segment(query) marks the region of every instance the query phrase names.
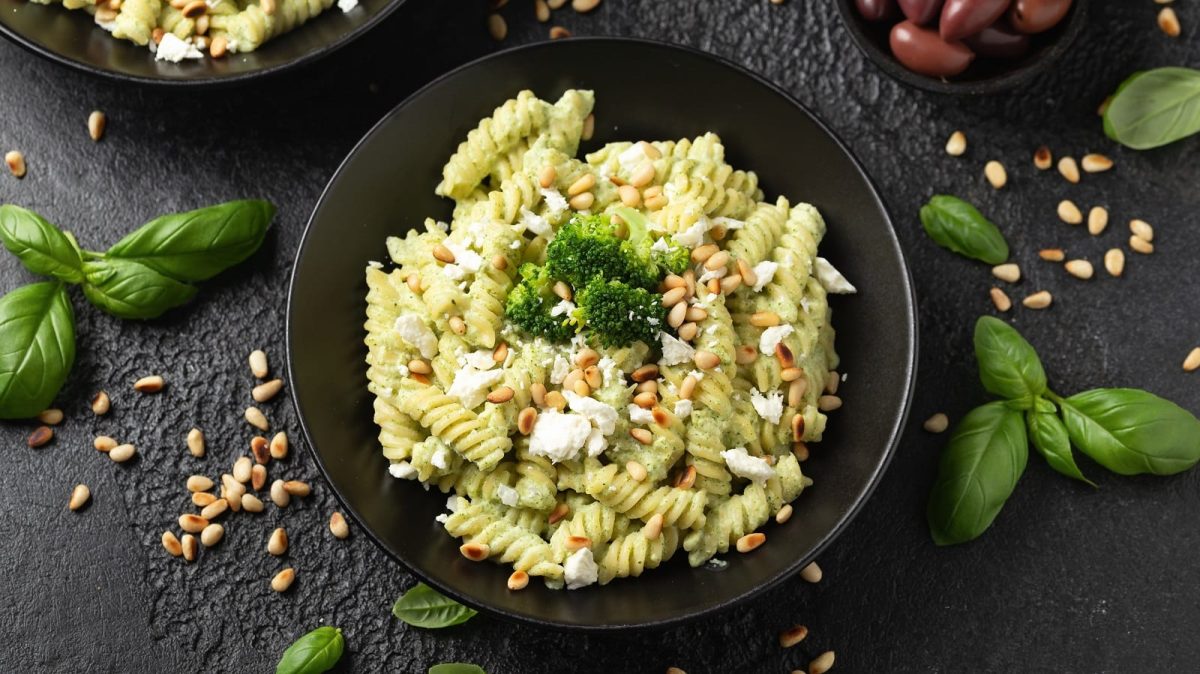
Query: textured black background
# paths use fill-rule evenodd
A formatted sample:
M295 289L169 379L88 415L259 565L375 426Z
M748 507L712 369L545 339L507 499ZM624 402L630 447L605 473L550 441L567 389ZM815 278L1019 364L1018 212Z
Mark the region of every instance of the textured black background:
M1057 69L1020 93L984 99L945 98L906 89L880 75L849 43L831 2L609 0L588 17L561 10L553 19L580 34L635 35L688 44L727 57L773 79L826 119L864 161L891 209L916 280L921 319L921 370L910 428L878 492L822 560L826 579L815 587L797 579L728 614L673 631L590 638L535 630L480 617L454 630L420 631L392 619L389 605L413 580L356 530L346 542L332 540L324 525L336 502L302 446L272 474L313 480L316 493L285 511L232 517L225 541L190 566L166 556L158 539L185 507L184 475L223 472L252 435L240 418L252 382L244 357L262 346L282 371L285 293L291 262L308 214L337 163L377 118L437 73L499 48L486 34L481 2L412 2L363 40L311 69L245 88L194 93L131 88L56 67L9 44L0 44L0 150L23 149L30 173L22 182L0 174L0 201L27 205L75 232L86 247L101 248L150 216L242 196L270 197L281 209L269 241L249 263L205 285L198 302L155 323L123 323L92 310L76 295L80 355L59 403L69 416L53 445L32 451L23 442L32 425L0 424L0 670L43 672L267 672L294 637L324 622L344 628L349 650L338 672L423 672L438 661L475 661L492 674L570 672L661 672L670 664L697 672L789 672L826 648L838 651L838 672L1116 672L1195 671L1200 665L1198 472L1167 478L1119 478L1080 462L1101 487L1095 491L1055 475L1036 457L993 529L973 545L937 550L928 539L923 508L943 438L927 435L919 422L937 410L957 418L983 399L970 350L970 329L979 313L991 313L988 269L938 249L921 234L915 212L930 194L949 190L975 202L1003 228L1026 275L1012 295L1050 288L1057 300L1050 311L1015 310L1010 318L1042 352L1053 386L1064 393L1102 385L1143 386L1200 413L1200 374L1184 375L1178 364L1199 341L1197 140L1145 154L1124 150L1104 139L1094 108L1131 71L1161 65L1200 65L1200 9L1178 2L1185 38L1171 40L1158 33L1152 0L1094 1L1089 29ZM1035 257L1039 248L1057 244L1098 264L1105 248L1124 245L1131 216L1156 225L1155 255L1130 257L1125 278L1078 281ZM1071 187L1054 173L1036 173L1028 158L1041 142L1061 153L1107 152L1117 169ZM1111 207L1113 223L1099 241L1056 220L1054 206L1063 197ZM506 7L511 44L547 39L527 0ZM118 466L90 448L97 432L138 444L141 458ZM266 539L276 520L288 526L294 542L285 562L265 554ZM169 389L153 398L131 392L132 380L152 371L166 375ZM1009 166L1009 186L996 193L982 179L982 164L995 157ZM94 107L109 113L109 133L98 145L87 138L84 119ZM193 460L182 441L192 424L209 432L209 457ZM798 622L812 628L808 641L786 652L777 646L777 632ZM299 570L293 591L276 596L267 580L285 563ZM297 431L292 406L282 397L264 407L278 427ZM967 132L971 149L957 160L941 152L945 139L956 127ZM100 387L112 393L114 411L100 420L87 411L87 399ZM0 291L31 280L11 257L0 263ZM64 507L76 482L90 484L94 502L79 514ZM661 77L652 63L629 77ZM846 410L839 424L872 411ZM696 91L697 106L720 91Z

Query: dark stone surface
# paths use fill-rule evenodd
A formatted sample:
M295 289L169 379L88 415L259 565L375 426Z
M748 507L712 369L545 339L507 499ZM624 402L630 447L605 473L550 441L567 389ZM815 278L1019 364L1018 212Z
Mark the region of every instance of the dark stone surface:
M1196 293L1197 140L1143 154L1117 148L1103 137L1094 108L1127 74L1140 68L1200 62L1200 47L1189 37L1200 19L1195 7L1179 6L1186 36L1170 41L1154 28L1154 3L1094 2L1090 27L1057 70L1020 93L985 99L945 98L908 90L881 76L848 42L831 2L607 2L589 16L560 10L553 19L580 34L636 35L684 43L731 58L780 84L826 119L864 161L889 203L916 279L921 315L921 373L909 431L882 485L854 523L824 556L825 580L815 587L795 580L728 615L668 632L592 638L538 631L483 618L445 632L410 629L390 617L390 603L413 580L356 530L346 543L333 540L324 525L336 502L302 446L272 474L314 481L315 493L285 511L230 518L226 540L191 566L165 556L158 539L185 505L184 475L225 470L252 435L240 418L251 383L244 356L261 345L282 370L285 293L291 261L309 211L341 158L378 117L436 74L497 48L484 31L482 3L413 2L364 40L312 69L243 89L195 93L131 89L55 67L8 44L0 44L0 147L24 150L30 173L22 182L0 174L0 201L24 204L77 233L85 246L103 247L150 216L241 196L267 196L281 208L273 235L251 262L204 285L199 302L144 325L113 320L76 299L79 359L59 402L69 416L52 445L36 451L24 447L30 424L0 424L6 466L0 477L0 670L35 672L267 672L292 638L324 622L345 629L349 651L338 672L424 672L432 663L474 661L493 674L580 672L660 672L672 664L691 672L788 672L831 647L843 672L1105 672L1194 671L1199 667L1198 608L1200 472L1169 478L1118 478L1083 460L1099 491L1057 477L1036 457L993 529L973 545L937 550L929 540L922 512L943 439L922 432L920 420L940 409L957 418L983 399L969 348L974 317L991 312L988 269L937 249L921 234L915 211L931 193L949 191L973 200L1004 229L1026 274L1013 296L1047 287L1057 298L1050 311L1015 310L1010 318L1042 352L1053 386L1065 393L1101 385L1142 386L1200 412L1200 378L1182 373L1178 363L1200 340ZM1104 249L1124 244L1130 217L1143 217L1158 228L1153 257L1130 256L1125 278L1080 282L1035 257L1037 249L1055 244L1098 264ZM1116 170L1071 187L1055 174L1037 174L1028 157L1043 142L1060 154L1102 150L1116 159ZM1107 204L1113 223L1099 240L1057 221L1054 205L1068 195L1082 205ZM511 44L546 39L527 1L507 6ZM138 444L141 457L119 467L89 446L98 432ZM276 520L290 528L293 544L286 560L272 559L263 548ZM982 163L994 157L1009 166L1009 186L996 193L982 179ZM134 394L129 384L150 371L167 376L169 388L154 398ZM183 448L184 433L196 424L211 438L208 458L192 459ZM99 145L86 138L85 119L93 107L109 113L109 132ZM809 641L785 652L776 643L777 632L798 622L811 627ZM268 578L285 563L299 570L295 588L284 596L269 591ZM965 129L972 144L965 158L949 158L940 148L955 128ZM31 278L9 257L0 262L0 290L8 291ZM297 431L292 406L283 398L264 406L277 427ZM76 482L89 483L94 501L80 514L64 508ZM114 412L96 420L86 402L99 387L113 394ZM847 423L870 410L846 410L834 422ZM634 77L667 77L650 64ZM697 105L721 92L697 92Z

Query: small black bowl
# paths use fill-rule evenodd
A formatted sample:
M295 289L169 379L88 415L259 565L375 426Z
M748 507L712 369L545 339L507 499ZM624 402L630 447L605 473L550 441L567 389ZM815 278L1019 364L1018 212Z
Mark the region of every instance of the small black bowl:
M329 54L348 43L381 21L406 0L360 0L358 7L344 14L336 5L293 30L269 41L253 52L229 54L219 59L204 58L176 63L157 61L147 48L114 38L94 23L92 16L80 10L69 11L58 5L44 5L22 0L0 0L0 34L33 52L59 63L87 72L120 80L155 85L196 86L231 84L287 70Z
M787 578L811 561L854 516L879 480L894 449L907 414L915 369L916 338L913 294L908 270L884 206L861 166L822 123L782 91L743 69L702 53L653 42L602 38L574 38L517 48L471 63L434 81L389 113L363 138L334 175L314 211L297 255L289 294L287 332L290 387L307 442L327 479L361 529L423 580L453 598L494 614L547 627L596 631L671 624L731 606ZM519 593L507 590L508 567L469 562L434 518L445 509L446 497L390 475L378 444L364 362L365 268L369 260L387 261L385 238L419 226L426 217L449 219L452 203L433 194L444 163L477 121L524 88L552 101L572 86L596 90L595 137L580 150L585 153L611 140L693 137L710 130L722 136L731 165L756 170L767 195L809 201L822 210L830 231L820 248L859 288L860 294L833 298L837 345L848 380L842 387L843 409L832 415L825 441L815 445L804 469L816 482L795 502L795 515L785 525L768 525L769 543L746 556L730 551L726 570L688 567L685 554L640 577L576 591L552 591L535 582ZM652 62L659 77L628 77ZM697 102L698 91L721 93Z
M1068 13L1058 25L1048 31L1034 36L1030 52L1020 59L1009 61L994 59L976 59L965 72L951 79L941 79L919 74L907 69L892 55L889 44L890 29L897 21L870 22L858 13L853 0L836 0L843 22L857 47L876 65L888 75L905 84L937 93L962 94L990 94L1018 88L1051 67L1069 47L1085 26L1088 0L1074 0Z

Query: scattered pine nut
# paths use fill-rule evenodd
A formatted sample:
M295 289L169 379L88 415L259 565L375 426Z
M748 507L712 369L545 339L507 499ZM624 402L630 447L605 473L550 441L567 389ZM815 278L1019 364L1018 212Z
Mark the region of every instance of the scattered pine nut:
M1108 212L1103 206L1096 206L1089 210L1087 223L1087 227L1090 234L1094 236L1100 235L1105 229L1108 223Z
M1039 256L1042 260L1054 262L1061 262L1065 260L1065 252L1061 249L1054 248L1050 249L1043 249L1039 252Z
M583 192L569 199L568 202L572 209L579 211L589 209L593 204L595 200L595 195L591 192Z
M508 259L504 254L499 253L492 257L491 263L494 268L500 271L504 271L508 266Z
M349 535L349 531L348 524L342 514L335 510L330 517L329 526L331 532L337 539L346 539Z
M485 397L487 401L494 404L501 404L512 400L515 394L514 390L511 387L503 386L491 392Z
M793 439L794 441L798 442L802 440L805 429L805 423L803 415L797 414L792 417L791 424Z
M190 475L186 481L186 487L189 492L205 492L213 489L214 483L212 479L202 475Z
M946 153L952 156L960 156L964 154L967 148L967 139L965 135L962 131L956 130L951 135L947 141L945 147Z
M601 0L572 0L572 8L579 13L586 13L592 11L600 4Z
M1033 161L1036 168L1040 170L1048 170L1052 165L1053 161L1051 151L1046 145L1038 147L1034 154Z
M90 490L86 484L77 484L72 491L68 505L69 510L76 511L80 509L87 503L90 498Z
M618 195L623 204L629 207L636 208L640 206L642 199L641 194L637 188L628 184L618 187Z
M107 393L103 391L100 391L94 395L91 401L91 409L95 415L100 416L107 414L110 409L111 403L110 399Z
M995 277L1009 283L1015 283L1019 281L1021 277L1021 272L1019 266L1014 263L1007 263L993 267L992 272Z
M636 188L640 188L644 187L652 182L655 176L655 169L653 164L648 160L642 162L635 168L630 177L629 184ZM644 199L650 197L648 189L647 194L643 196Z
M61 409L51 408L42 411L37 416L38 420L47 425L52 426L60 425L64 418L64 414Z
M550 10L545 0L535 0L535 15L538 21L544 23L550 19Z
M1143 254L1152 254L1154 251L1154 247L1152 243L1136 235L1131 235L1129 242L1130 247L1136 252Z
M565 5L566 0L547 0L548 7L553 10L559 9Z
M211 522L226 512L229 508L229 500L221 498L214 501L202 509L200 516Z
M269 451L270 455L273 459L280 460L287 457L289 450L289 443L288 438L285 432L281 431L273 436L269 446Z
M269 401L277 395L282 388L283 384L282 380L275 379L259 385L252 389L252 396L255 401L261 403Z
M548 523L552 525L560 521L568 515L570 511L569 505L563 502L558 502L548 517Z
M311 494L311 488L309 484L302 481L290 480L283 483L283 487L291 496L306 497Z
M1058 169L1061 175L1070 183L1077 184L1080 180L1080 175L1078 166L1075 159L1068 156L1060 159L1058 163Z
M199 548L198 541L194 535L189 533L182 536L181 543L182 557L188 562L195 561Z
M94 141L99 141L103 137L106 126L106 115L101 111L95 110L90 113L87 122L87 126L90 138Z
M47 426L39 426L28 436L27 443L28 447L33 448L39 448L49 443L54 438L54 431Z
M648 540L654 540L658 539L662 531L664 519L662 513L655 513L646 523L642 529L643 536Z
M509 348L506 342L501 342L494 348L492 356L494 362L499 363L503 363L507 358L509 354Z
M702 370L709 370L717 367L720 363L720 358L715 353L708 351L700 350L695 353L693 358L695 365Z
M12 175L18 179L22 178L26 175L27 169L24 155L19 151L13 150L6 153L5 157L5 161Z
M200 532L200 542L206 547L211 547L217 544L223 538L224 532L224 527L220 524L209 524Z
M487 544L470 542L462 545L459 549L461 554L472 561L481 561L486 559L490 554L490 548Z
M550 188L555 183L557 176L556 168L552 164L548 164L543 167L539 173L539 183L542 188Z
M804 640L808 635L809 629L803 625L798 625L780 633L779 640L780 646L784 648L789 648L794 646Z
M1051 306L1053 299L1051 294L1047 291L1039 291L1024 298L1022 302L1025 307L1033 309L1044 309Z
M812 583L818 583L823 577L823 573L818 564L814 561L802 569L800 573L801 578L807 582Z
M210 56L215 59L221 58L228 52L228 39L222 35L218 35L212 39L209 49Z
M517 424L518 422L518 430L524 435L530 435L537 418L537 410L533 407L525 407L518 415Z
M161 537L161 541L164 548L171 556L178 557L183 554L183 550L179 540L172 531L164 531Z
M569 551L575 551L586 548L592 547L592 541L589 537L576 535L572 535L567 537L564 543L564 547Z
M268 442L263 436L255 436L250 443L250 447L252 455L256 464L261 465L266 465L271 459L268 448Z
M435 259L447 264L453 264L456 259L454 253L444 245L439 243L432 248L432 254Z
M271 582L271 588L275 591L281 593L287 591L293 583L295 579L295 571L290 567L282 570L274 576Z
M696 470L694 466L688 466L678 477L674 486L680 489L690 489L694 486L697 475Z
M825 674L833 667L835 660L835 653L832 651L825 651L810 662L808 669L808 674Z
M93 445L97 451L105 452L109 452L118 445L116 440L107 436L97 436L94 440Z
M644 482L648 476L648 470L640 463L632 460L626 463L626 468L632 479L637 482Z
M794 511L793 507L789 504L785 504L775 515L775 521L779 524L783 524L789 520Z
M248 482L251 476L252 460L246 456L241 456L233 463L232 474L233 478L238 482L244 484Z
M190 454L195 457L204 457L206 448L205 438L203 432L196 428L192 428L188 433L186 441Z
M114 462L121 463L128 461L136 454L136 448L131 444L123 444L112 448L108 453L109 458Z
M198 492L193 492L191 496L192 503L198 507L203 508L211 504L217 500L216 496L207 492L200 491Z
M985 176L994 189L1002 189L1007 183L1007 174L1003 165L994 159L986 163L984 170Z
M274 529L268 540L267 551L274 556L280 556L286 553L289 545L289 541L286 530L282 527Z
M1079 224L1083 221L1083 217L1079 208L1071 200L1063 200L1058 204L1057 211L1058 216L1063 222L1073 225Z
M265 464L255 464L251 469L251 476L250 481L252 488L256 491L260 490L265 486L267 478L267 470Z
M568 196L576 196L589 191L593 189L596 183L595 176L590 173L586 173L580 177L568 186L567 192Z
M261 350L255 350L249 354L248 362L253 375L259 379L263 379L267 376L269 372L267 354Z
M1078 259L1065 262L1065 268L1068 273L1073 276L1080 279L1085 280L1091 279L1094 274L1094 269L1092 264L1086 260Z
M1010 310L1012 305L1011 299L1008 296L1003 290L998 287L992 287L989 292L992 301L997 310L1001 312L1006 312Z
M494 13L488 16L487 21L488 30L492 38L498 42L503 41L507 35L508 29L507 24L502 15Z
M285 489L283 480L278 479L273 482L269 492L271 499L277 507L284 508L289 506L291 494Z
M1081 165L1084 171L1088 173L1096 173L1108 171L1114 166L1113 161L1108 157L1102 154L1094 154L1086 154L1081 160Z
M262 512L264 508L264 504L255 494L245 493L240 497L241 508L248 512L257 513Z
M766 534L759 532L754 532L740 537L736 542L736 548L739 553L747 553L756 549L765 543L766 539Z
M1193 372L1200 368L1200 347L1196 347L1191 350L1183 362L1183 368L1185 372Z
M939 412L934 414L924 422L923 427L927 432L938 434L946 431L948 427L949 423L947 415Z
M1177 15L1171 7L1164 7L1159 13L1157 17L1157 23L1161 31L1166 35L1172 38L1177 37L1181 34L1181 26Z
M1114 277L1120 277L1123 272L1125 264L1125 256L1122 250L1114 248L1106 252L1104 259L1104 265L1109 274Z
M1152 226L1143 220L1139 219L1134 219L1129 222L1129 227L1132 234L1148 242L1152 242L1154 238L1154 231Z
M164 381L163 377L157 375L153 375L138 379L133 386L136 391L144 393L158 393L164 388Z
M259 408L251 406L245 410L244 417L247 422L253 426L263 431L269 430L270 425L264 414Z
M179 524L182 530L189 533L199 533L209 524L208 520L198 515L187 513L179 516Z
M818 398L818 408L823 412L827 412L837 410L842 406L843 402L840 397L833 395L823 395Z
M648 430L643 428L634 428L629 431L631 436L640 443L644 445L650 445L653 441L652 433Z
M513 591L518 591L523 589L528 586L529 580L528 574L524 571L518 571L513 572L509 577L507 581L507 587Z

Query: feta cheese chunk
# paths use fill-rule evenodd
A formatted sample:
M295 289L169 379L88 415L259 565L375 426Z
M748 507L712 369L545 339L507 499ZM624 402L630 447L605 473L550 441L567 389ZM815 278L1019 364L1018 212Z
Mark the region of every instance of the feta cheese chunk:
M794 328L790 325L785 324L766 328L760 337L759 349L762 354L767 355L773 355L778 344L786 337L794 332Z
M601 372L604 386L609 386L621 376L621 372L615 360L608 356L603 356L596 365Z
M550 315L553 317L564 315L568 315L576 309L576 305L571 301L563 299L558 302L555 306L551 308Z
M481 349L466 354L463 358L465 363L478 370L489 370L496 365L492 350Z
M765 396L756 389L753 389L751 393L751 404L761 418L773 424L778 424L783 410L783 394L777 391Z
M746 478L757 484L761 485L774 476L776 471L764 459L750 456L743 447L738 447L720 452L731 472L740 477Z
M551 214L556 216L568 209L568 202L557 189L551 188L542 188L540 191ZM549 236L549 232L545 235Z
M564 579L568 590L578 589L596 583L598 579L598 566L594 559L591 548L581 548L567 558L564 564Z
M596 457L603 453L608 447L608 438L597 428L592 428L585 443L585 449L589 457Z
M666 253L670 251L670 246L664 238L660 237L651 245L651 251L655 252Z
M648 159L642 143L639 142L632 145L618 155L618 160L621 166L626 172L631 173L644 161Z
M635 404L630 404L628 407L628 414L631 423L638 424L649 424L654 422L654 416L651 410L645 409Z
M765 286L771 282L779 266L778 263L764 260L753 267L753 271L756 276L756 282L753 287L754 292L760 292Z
M427 359L435 356L438 352L438 339L434 333L417 314L406 314L397 318L394 324L394 328L400 337L419 350L422 356Z
M713 226L713 222L705 216L701 216L700 219L683 231L676 233L672 236L677 244L689 248L694 248L702 244L707 233Z
M553 234L553 229L549 222L543 217L531 211L527 208L522 208L520 212L521 216L520 223L527 230L537 235L548 237ZM547 196L547 204L551 201ZM548 190L542 192L545 194Z
M815 266L814 270L817 277L822 286L830 293L837 294L853 294L857 292L856 288L829 262L825 258L817 257L815 261Z
M167 31L164 35L155 52L155 59L178 63L185 59L196 59L203 58L204 54L190 42L183 40L173 33Z
M537 416L530 438L529 451L533 455L545 457L556 463L576 458L592 432L591 422L584 416L577 414L564 414L551 409Z
M618 415L617 410L607 404L590 397L579 395L572 391L564 391L563 394L566 399L571 410L585 417L602 433L607 436L614 432Z
M693 401L689 399L681 399L676 402L674 409L675 415L681 419L685 419L690 416L694 408Z
M504 371L499 369L494 370L482 371L468 365L456 375L452 384L446 392L449 396L458 398L465 408L472 409L483 403L490 388L504 377Z
M453 253L455 259L454 264L461 268L465 272L471 274L475 274L481 269L483 262L482 257L477 253L466 246L458 244L448 239L443 242L443 245Z
M517 507L519 500L519 495L517 491L511 487L505 484L498 484L495 489L495 494L500 501L505 505L511 507Z
M694 357L695 351L689 344L670 335L663 330L660 334L662 356L660 360L660 365L670 366L684 363L689 361Z
M549 376L551 384L561 384L565 379L571 370L571 364L562 356L556 354Z
M354 9L359 5L359 0L338 0L337 5L340 10L344 13L348 13Z
M449 468L449 449L444 446L438 448L430 459L431 464L441 470L445 470Z
M400 479L415 479L417 475L416 469L407 461L398 461L389 465L388 472L394 477Z

